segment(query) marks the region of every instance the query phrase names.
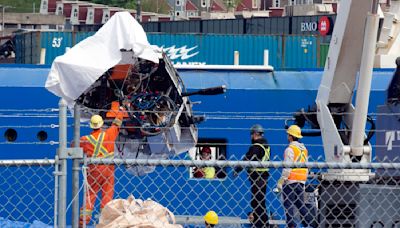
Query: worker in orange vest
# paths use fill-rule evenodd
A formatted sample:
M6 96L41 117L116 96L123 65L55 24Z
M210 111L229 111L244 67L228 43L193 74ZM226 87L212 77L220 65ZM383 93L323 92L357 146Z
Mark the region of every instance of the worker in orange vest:
M284 208L285 207L287 227L293 228L297 226L294 219L296 207L298 209L301 215L302 225L307 227L309 226L316 227L316 221L313 221L313 217L304 202L305 185L308 175L308 168L286 168L282 170L282 175L278 183L277 188L279 192L282 192ZM296 125L292 125L287 130L287 135L289 144L284 153L284 161L289 162L304 163L308 161L308 151L304 144L298 141L304 136L302 136L300 127Z
M121 107L120 110L116 111L116 117L112 123L112 126L105 130L100 129L104 123L103 118L99 115L92 115L90 122L90 127L94 130L88 135L81 137L80 141L80 145L87 157L96 158L114 158L114 147L115 141L119 133L119 130L122 123L124 112L124 108ZM82 205L80 217L80 227L85 223L88 224L91 219L95 201L99 191L101 191L102 195L100 208L103 209L107 203L113 199L114 189L114 165L109 165L89 164L87 172L87 180L89 187L87 194L85 205Z

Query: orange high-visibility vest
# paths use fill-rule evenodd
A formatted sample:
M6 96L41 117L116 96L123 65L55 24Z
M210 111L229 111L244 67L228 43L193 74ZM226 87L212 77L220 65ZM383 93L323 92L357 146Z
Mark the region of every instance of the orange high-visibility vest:
M123 114L122 112L118 112L117 116L114 120L111 127L110 127L104 131L97 129L91 132L91 134L86 136L82 136L81 139L80 147L82 147L84 152L88 157L92 157L97 158L97 157L108 158L112 158L114 154L114 147L115 141L118 136L119 132L119 128L122 124Z
M307 180L308 170L307 168L293 168L290 173L288 179L288 180L301 181L305 181ZM293 150L294 154L294 162L299 162L303 163L307 162L308 158L308 152L306 148L302 149L294 145L290 145L289 147Z
M114 154L114 151L108 151L103 144L105 136L105 132L101 132L98 136L97 140L93 135L89 135L85 137L88 141L93 147L93 158L113 158Z

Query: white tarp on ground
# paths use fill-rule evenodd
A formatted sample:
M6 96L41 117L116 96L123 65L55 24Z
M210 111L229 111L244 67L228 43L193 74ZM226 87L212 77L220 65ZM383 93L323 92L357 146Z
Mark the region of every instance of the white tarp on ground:
M127 200L123 199L115 199L107 203L101 212L99 223L95 228L117 228L121 227L142 228L181 228L184 226L176 224L175 216L169 209L158 203L150 199L145 200L137 199L130 195Z
M127 12L118 12L112 16L108 22L101 27L99 31L92 36L80 42L63 55L56 58L53 63L45 85L48 90L60 97L64 98L69 106L105 72L112 67L120 63L127 63L128 59L132 60L132 53L128 56L119 50L132 50L133 56L148 60L153 62L158 63L159 59L159 55L155 48L150 45L143 29L139 23Z

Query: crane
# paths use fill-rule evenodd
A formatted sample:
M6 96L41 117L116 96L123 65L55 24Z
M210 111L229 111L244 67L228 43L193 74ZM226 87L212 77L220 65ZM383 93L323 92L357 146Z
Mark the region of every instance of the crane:
M400 46L399 30L396 26L400 12L400 1L394 1L392 12L386 12L384 22L380 23L381 11L378 0L346 0L340 2L339 10L331 40L323 75L318 91L314 107L306 111L302 110L295 114L295 123L302 127L307 121L313 129L320 129L326 161L338 163L370 163L372 159L372 147L370 141L374 133L375 125L372 119L368 115L369 98L374 64L383 66L385 61L389 60L398 65L395 75L399 73L400 59L394 60ZM394 192L398 190L379 183L379 174L369 169L329 169L320 176L319 192L320 196L319 206L321 218L320 227L373 227L373 224L381 224L386 227L386 224L395 224L396 216L388 217L379 207L388 208L393 207L396 200ZM389 91L389 99L398 101L398 75L392 81ZM367 135L365 132L369 121L370 129ZM315 132L305 132L304 135L315 135ZM379 28L380 24L384 25Z
M372 145L365 139L365 129L367 120L368 106L374 60L376 48L376 40L379 26L378 1L374 0L366 1L342 1L334 30L322 80L318 90L316 101L317 109L317 118L320 125L326 161L343 162L371 162ZM359 181L369 180L370 171L362 169L353 170L329 170L324 179ZM351 104L356 83L358 75L358 84L355 105ZM337 119L341 119L339 126ZM341 124L345 128L340 128Z
M323 143L326 162L354 162L367 163L371 161L372 148L369 140L372 136L373 130L366 137L365 132L367 122L371 122L371 128L375 128L372 120L367 116L370 90L379 25L378 0L348 0L340 2L340 6L332 36L323 75L315 102L315 107L307 112L302 112L295 117L298 125L303 126L306 119L315 128L319 128ZM354 181L368 181L372 173L367 169L332 169L322 175L324 180ZM353 103L354 90L357 84L357 92L354 105Z

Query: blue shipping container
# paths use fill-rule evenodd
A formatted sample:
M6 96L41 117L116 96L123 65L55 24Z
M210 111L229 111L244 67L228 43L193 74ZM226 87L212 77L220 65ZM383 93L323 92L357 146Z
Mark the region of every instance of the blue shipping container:
M75 34L74 38L75 36L74 44L76 44L80 42L90 36L94 35L96 33L94 32L77 32L79 33L75 33Z
M281 68L282 58L282 36L268 36L246 35L231 35L183 34L148 34L148 39L150 43L164 48L164 49L174 63L187 64L232 65L234 62L234 52L239 51L240 57L239 61L240 65L262 65L263 63L264 50L269 50L269 64L277 68Z
M269 64L276 69L301 68L318 68L318 36L293 36L271 35L233 35L211 34L156 34L148 33L148 39L151 44L156 45L163 48L170 58L175 64L197 64L220 65L232 65L234 62L234 52L238 51L240 56L239 61L239 65L262 65L264 61L264 50L269 50ZM31 63L38 64L40 57L40 49L45 47L46 53L45 64L51 64L57 56L64 54L67 48L76 44L88 37L94 34L94 32L80 32L76 33L68 32L44 32L40 33L35 32L31 33L25 33L17 35L16 44L16 63Z
M284 51L284 60L283 67L284 69L297 68L318 68L318 57L317 52L318 54L317 36L286 36L284 43L285 44Z
M45 64L51 64L57 56L63 55L66 51L67 48L71 48L74 44L72 39L73 35L71 32L42 32L41 35L41 48L46 48Z
M27 33L21 33L16 35L16 63L29 64L40 64L40 57L41 49L46 49L45 58L45 64L51 64L57 56L65 54L66 49L71 47L74 45L72 32L31 32Z

